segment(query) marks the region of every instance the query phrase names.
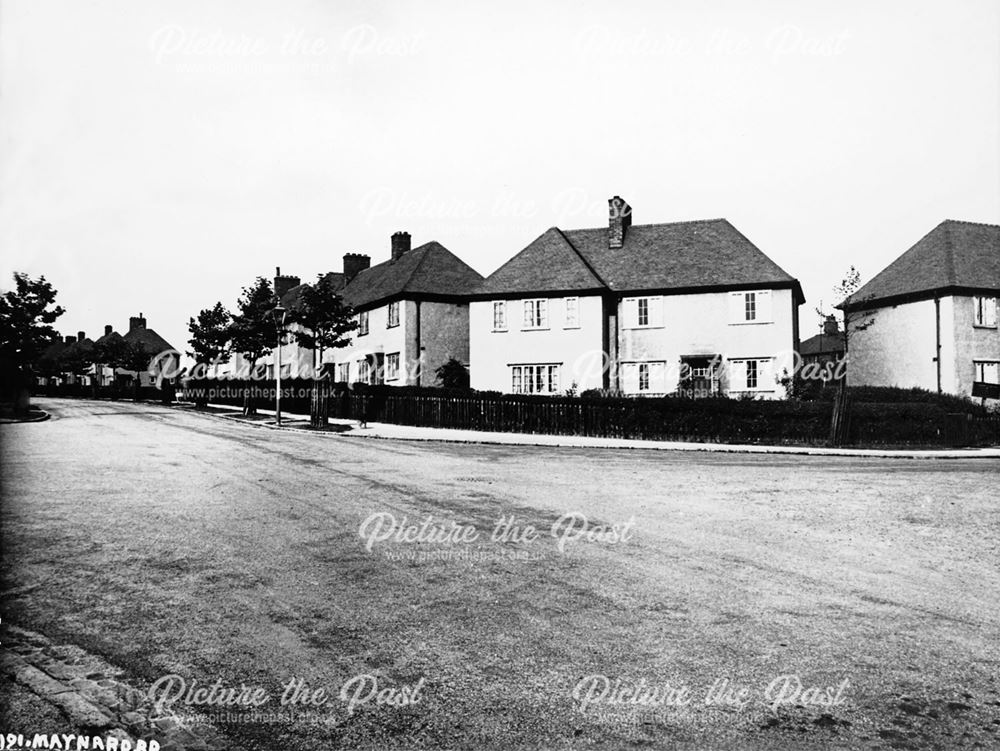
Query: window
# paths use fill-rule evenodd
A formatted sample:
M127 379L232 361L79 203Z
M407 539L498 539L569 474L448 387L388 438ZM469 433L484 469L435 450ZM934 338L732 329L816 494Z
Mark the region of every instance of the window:
M553 394L559 392L559 365L547 364L543 365L516 365L511 367L512 379L512 393L537 394Z
M495 301L493 304L493 331L507 331L507 320L506 301Z
M653 297L625 298L622 304L623 328L631 329L640 328L659 328L663 326L663 313L664 299L661 295Z
M973 381L994 384L1000 384L1000 362L992 361L975 361L974 366L975 373Z
M980 327L989 327L993 328L997 327L997 298L991 297L973 297L974 313L974 325Z
M399 376L399 369L400 353L391 353L386 355L385 370L385 380L396 380Z
M772 290L755 290L753 291L740 291L730 293L730 324L759 324L772 322Z
M358 361L358 371L359 375L358 378L359 382L366 383L366 384L371 382L371 366L370 362L367 358Z
M746 389L756 389L758 386L758 361L754 360L748 360L746 363Z
M638 371L638 391L649 391L649 384L650 368L649 363L640 363Z
M387 319L387 328L397 327L399 324L399 301L388 304Z
M565 307L565 311L564 328L579 328L579 323L578 311L579 307L579 299L576 297L568 297L564 299Z
M367 335L369 332L369 325L368 312L364 311L359 313L359 336L363 335Z
M547 328L547 299L523 300L524 310L523 329L542 329Z
M350 371L349 363L344 363L337 366L337 378L338 382L345 383L350 383L349 377Z

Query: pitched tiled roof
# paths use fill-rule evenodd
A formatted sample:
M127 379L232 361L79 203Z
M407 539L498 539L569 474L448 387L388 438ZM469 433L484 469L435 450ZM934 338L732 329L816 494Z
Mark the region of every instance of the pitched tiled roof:
M343 296L346 303L358 309L389 298L410 295L458 296L467 294L482 282L483 277L443 246L434 240L404 253L399 259L386 261L358 273L344 288Z
M561 231L550 229L488 278L478 292L485 294L579 290L602 287L618 292L773 284L793 287L802 299L798 282L767 257L725 219L631 226L626 230L623 248L609 248L607 227Z
M174 348L167 342L153 330L148 328L135 328L126 333L123 337L126 342L133 343L141 343L146 353L155 354Z
M355 308L362 308L387 299L403 296L465 296L482 282L483 277L438 242L432 241L406 252L397 261L389 260L360 272L345 287L343 272L330 272L324 276L334 279L335 288L340 289L344 302ZM303 283L289 290L282 298L282 304L291 310L298 305L303 290L309 283Z
M951 220L945 220L863 286L844 303L848 305L865 305L892 298L906 298L956 288L1000 290L1000 226Z
M800 355L804 356L835 352L843 352L844 348L843 339L841 335L830 335L821 333L802 341L799 348Z
M494 293L535 292L598 289L606 286L592 271L579 253L558 228L553 227L546 231L487 278L476 292L484 294Z

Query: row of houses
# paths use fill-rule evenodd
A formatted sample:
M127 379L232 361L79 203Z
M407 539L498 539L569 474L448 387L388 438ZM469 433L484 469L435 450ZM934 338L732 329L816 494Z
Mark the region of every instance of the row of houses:
M369 255L345 254L342 271L329 275L359 319L350 345L323 354L337 381L435 386L437 369L452 358L467 365L472 388L510 393L558 394L600 389L634 395L685 393L775 398L785 395L784 380L802 361L838 360L844 340L834 323L826 322L820 336L800 343L797 312L805 300L800 284L725 219L634 225L632 208L619 195L609 199L608 226L585 229L550 228L485 279L440 243L432 241L412 249L410 234L400 231L391 236L389 259L372 267ZM1000 295L1000 226L946 220L845 302L850 329L850 375L852 384L918 387L964 395L984 395L978 384L1000 384L1000 332L997 327L997 299ZM306 284L279 271L275 278L275 291L285 308L294 308ZM284 376L312 366L313 353L287 343L280 354Z

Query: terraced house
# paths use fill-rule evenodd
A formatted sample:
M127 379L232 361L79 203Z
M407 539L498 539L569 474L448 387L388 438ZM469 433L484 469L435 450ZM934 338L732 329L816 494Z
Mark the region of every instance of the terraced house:
M343 255L343 272L331 272L345 302L355 310L359 324L348 347L325 352L322 359L338 382L398 385L435 386L435 370L452 358L469 365L469 293L482 282L483 277L438 242L432 241L411 249L411 235L404 231L392 235L390 259L371 267L369 256L355 253ZM293 308L304 285L295 277L278 274L275 279L275 289L286 308ZM294 344L285 344L282 350L283 375L293 374L297 365L311 365L312 353Z
M854 385L916 387L959 395L997 398L1000 394L1000 331L998 327L998 299L1000 295L1000 226L947 220L937 226L850 297L844 305L855 330L871 322L865 329L852 331L849 341L849 377Z
M656 395L688 391L692 394L750 394L764 399L784 396L778 366L798 345L797 309L804 301L801 285L724 219L633 226L631 209L621 197L610 198L608 227L568 230L551 227L490 276L477 288L470 306L470 375L473 388L511 393L553 394L602 388L637 395Z

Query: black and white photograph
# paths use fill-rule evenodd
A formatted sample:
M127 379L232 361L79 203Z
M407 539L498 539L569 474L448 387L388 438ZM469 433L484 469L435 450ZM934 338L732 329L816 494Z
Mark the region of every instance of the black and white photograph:
M1000 3L995 0L511 0L0 0L0 751L292 751L847 750L1000 749Z

